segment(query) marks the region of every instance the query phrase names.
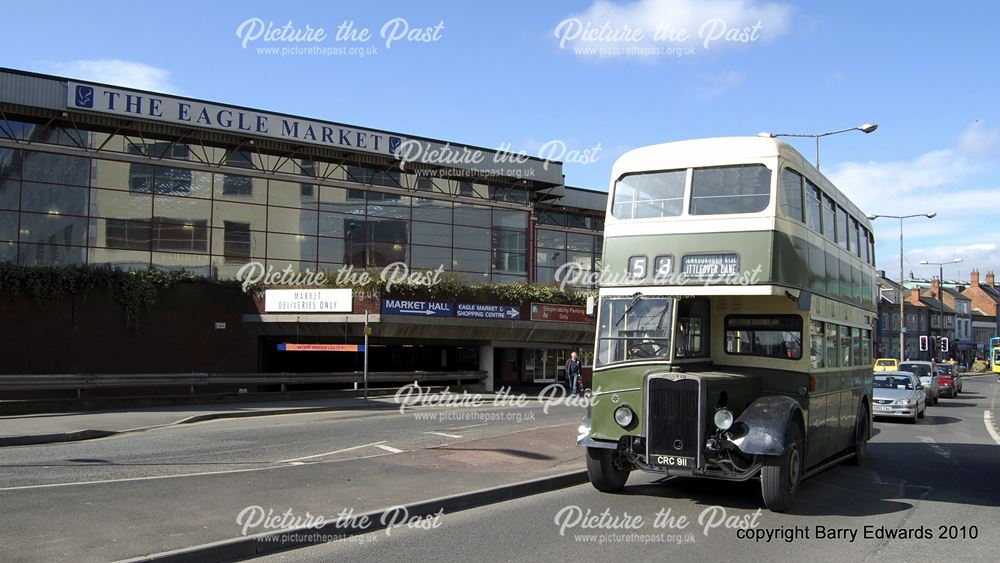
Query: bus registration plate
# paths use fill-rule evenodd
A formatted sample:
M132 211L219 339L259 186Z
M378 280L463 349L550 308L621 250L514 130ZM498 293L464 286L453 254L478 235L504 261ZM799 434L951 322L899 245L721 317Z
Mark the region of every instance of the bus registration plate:
M667 467L688 468L694 468L694 458L688 457L664 455L654 455L652 460L654 465Z

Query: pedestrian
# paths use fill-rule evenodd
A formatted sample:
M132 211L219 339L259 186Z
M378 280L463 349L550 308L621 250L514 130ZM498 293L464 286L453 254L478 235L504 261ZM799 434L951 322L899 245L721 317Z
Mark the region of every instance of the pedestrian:
M576 352L572 352L570 358L567 360L565 368L570 385L570 395L577 396L580 385L580 378L581 374L580 363Z

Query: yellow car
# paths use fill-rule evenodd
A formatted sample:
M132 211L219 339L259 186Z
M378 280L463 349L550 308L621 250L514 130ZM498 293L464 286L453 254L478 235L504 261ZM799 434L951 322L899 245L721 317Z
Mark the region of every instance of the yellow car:
M886 359L876 359L873 370L874 372L893 371L898 371L899 360L890 358Z

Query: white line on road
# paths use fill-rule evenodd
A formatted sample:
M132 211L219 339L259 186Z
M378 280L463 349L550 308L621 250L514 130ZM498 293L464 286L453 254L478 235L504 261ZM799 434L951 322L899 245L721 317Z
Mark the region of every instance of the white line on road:
M483 426L487 425L489 423L482 423L478 424L475 424L457 427L447 429L452 431Z
M451 434L439 432L429 431L424 433L426 434L431 434L444 437L451 438L462 438L462 436L460 435Z
M404 451L405 450L398 449L387 445L381 444L375 444L374 447L379 448L392 453L403 453Z
M276 463L289 463L322 457L345 452L378 445L383 443L386 441L379 441L379 442L361 445L328 452L301 457L277 461Z
M290 463L286 464L243 469L212 471L178 474L123 478L118 478L99 480L67 482L6 487L0 488L0 492L8 491L93 485L99 485L115 483L147 481L156 480L233 474L288 469L295 467L309 465L302 463ZM316 463L330 463L344 461L352 461L381 456L385 454L373 454L348 459L321 461Z
M990 435L997 444L1000 445L1000 435L994 427L991 414L989 410L985 410L983 418L986 428Z
M937 454L947 459L951 460L951 451L935 442L934 438L926 436L916 436L920 441L926 444Z

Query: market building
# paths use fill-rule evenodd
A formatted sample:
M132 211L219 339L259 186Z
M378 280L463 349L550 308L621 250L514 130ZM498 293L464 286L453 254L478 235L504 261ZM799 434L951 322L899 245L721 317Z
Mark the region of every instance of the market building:
M497 150L219 103L0 68L0 262L29 267L64 266L189 272L209 280L230 280L247 271L355 273L395 265L410 273L440 271L471 284L536 284L556 281L560 265L584 272L599 271L606 193L565 186L562 164ZM565 358L574 350L590 361L595 323L582 304L490 299L469 292L429 298L320 291L292 295L283 307L269 308L267 294L246 295L229 288L183 288L164 296L138 336L117 325L108 299L30 302L26 296L2 295L4 363L0 373L326 373L328 381L350 381L363 366L357 349L369 324L369 371L408 379L474 380L489 386L562 381Z

